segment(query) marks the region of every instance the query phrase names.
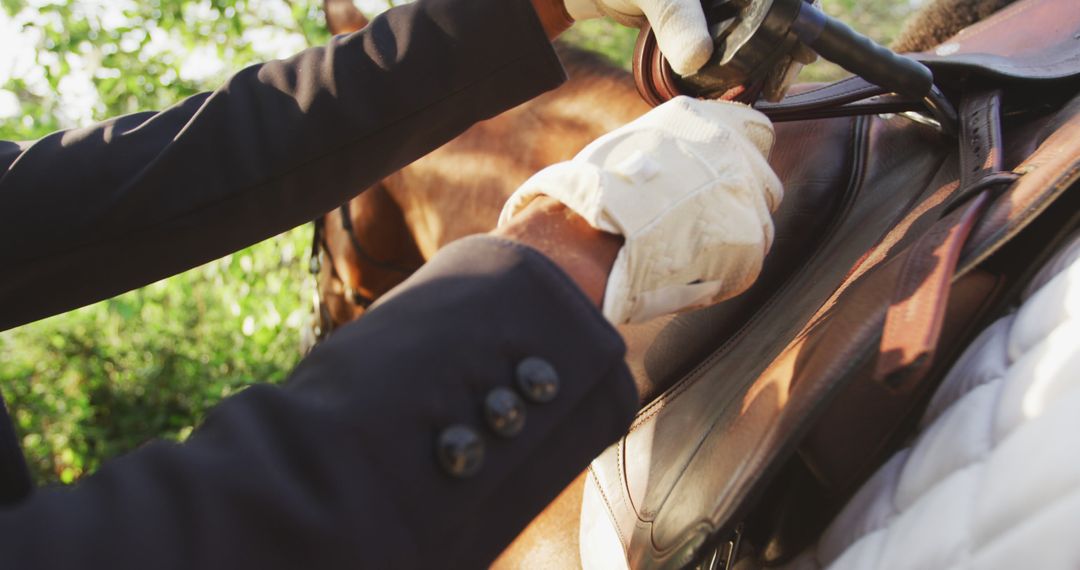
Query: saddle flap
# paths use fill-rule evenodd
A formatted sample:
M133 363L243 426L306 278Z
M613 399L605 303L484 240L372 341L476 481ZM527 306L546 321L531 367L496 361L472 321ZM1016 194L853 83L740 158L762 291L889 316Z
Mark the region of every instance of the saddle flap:
M936 48L933 52L915 55L935 72L936 78L969 74L973 73L1002 79L1053 80L1077 77L1080 72L1080 10L1073 2L1048 0L1021 0L1005 8L986 19L966 28Z
M806 236L823 236L831 224L842 217L863 169L867 134L864 119L842 118L829 120L776 125L777 141L769 161L775 170L782 173L785 188L798 190L788 193L773 217L776 229L774 243L755 284L746 292L726 302L676 317L664 317L640 324L620 327L628 345L628 362L635 377L642 403L650 402L714 351L718 340L731 337L784 282L813 255L817 241Z

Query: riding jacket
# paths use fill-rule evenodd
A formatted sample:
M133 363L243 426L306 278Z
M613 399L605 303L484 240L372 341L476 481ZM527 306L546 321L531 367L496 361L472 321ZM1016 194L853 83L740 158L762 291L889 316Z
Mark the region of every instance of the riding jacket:
M111 462L72 488L30 490L23 461L6 418L0 418L0 568L399 568L474 567L489 563L528 521L629 425L638 397L623 360L624 342L565 274L544 256L522 245L481 236L450 246L357 322L342 328L301 363L285 386L256 385L224 401L184 444L152 443ZM246 68L214 92L197 95L163 111L130 115L26 143L0 143L0 331L111 296L182 271L311 220L471 126L558 85L565 76L528 0L423 0L388 11L363 30L291 58ZM519 400L525 423L515 435L500 427L498 402Z

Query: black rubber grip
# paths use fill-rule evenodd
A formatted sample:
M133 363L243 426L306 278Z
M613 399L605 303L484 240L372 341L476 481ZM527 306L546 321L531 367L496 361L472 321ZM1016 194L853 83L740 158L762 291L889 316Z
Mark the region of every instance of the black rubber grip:
M822 57L871 82L899 95L921 99L928 95L933 85L933 74L927 67L915 60L897 54L855 31L842 22L830 17L808 3L803 3L800 14L796 19L793 28L799 38Z

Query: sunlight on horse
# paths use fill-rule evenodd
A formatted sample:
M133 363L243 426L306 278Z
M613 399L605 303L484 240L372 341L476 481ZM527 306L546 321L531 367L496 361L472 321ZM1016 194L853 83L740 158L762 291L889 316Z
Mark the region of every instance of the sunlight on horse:
M559 88L486 121L477 124L447 144L374 185L349 202L347 209L356 232L351 238L344 229L340 209L325 216L323 242L329 257L318 277L318 286L333 329L360 316L365 308L355 299L376 299L408 276L387 266L416 268L443 246L459 238L493 229L503 202L530 175L548 165L571 158L593 139L622 125L649 109L636 93L632 75L594 54L561 44L557 48L570 79ZM326 0L327 24L334 35L360 29L368 22L349 0Z

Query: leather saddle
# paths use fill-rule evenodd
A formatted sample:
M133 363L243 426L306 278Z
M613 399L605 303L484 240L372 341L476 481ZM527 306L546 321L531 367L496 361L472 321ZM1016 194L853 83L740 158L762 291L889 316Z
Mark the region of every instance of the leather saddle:
M1021 0L918 58L932 68L937 83L959 111L958 136L949 135L915 114L921 103L890 95L858 78L802 89L782 101L758 106L777 122L772 164L785 184L785 200L776 214L776 240L757 283L740 297L708 309L622 329L643 405L627 434L592 463L583 506L583 556L586 562L622 551L630 568L681 567L738 556L738 543L761 563L778 563L798 553L906 433L905 426L977 328L1006 307L1024 275L1080 221L1080 12L1064 0ZM591 555L584 550L606 543L610 548Z

